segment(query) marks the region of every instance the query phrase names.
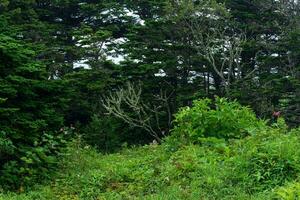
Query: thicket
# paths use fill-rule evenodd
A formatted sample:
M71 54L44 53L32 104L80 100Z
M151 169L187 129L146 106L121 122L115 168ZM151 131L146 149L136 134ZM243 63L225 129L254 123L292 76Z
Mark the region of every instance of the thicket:
M186 140L187 143L200 143L205 138L210 138L223 139L225 140L242 138L257 133L260 129L266 127L266 122L257 118L255 114L250 108L242 106L236 101L229 102L227 99L217 97L214 100L208 99L197 100L193 102L193 106L189 107L183 108L175 115L174 126L172 133L173 139L179 141Z
M79 0L50 1L46 0L1 0L0 5L0 183L1 187L20 191L38 181L51 176L67 143L73 138L73 131L80 135L86 143L104 153L115 152L127 146L142 145L166 140L166 146L170 146L170 151L178 150L187 145L203 145L221 148L227 146L235 141L243 141L266 132L274 134L289 130L268 127L265 121L255 119L269 119L274 111L280 111L290 129L300 124L300 27L299 2L292 0L283 1L265 0L246 1L232 0L143 0L139 1L125 0L105 0L101 1ZM227 101L223 99L214 99L215 95L237 101ZM281 162L280 158L271 158L270 163ZM266 149L260 149L268 155L272 152ZM241 107L237 102L243 105L249 105L250 108ZM272 176L277 184L283 183ZM208 99L196 101L192 107L194 99ZM275 138L266 138L271 143ZM285 127L281 119L278 124ZM295 142L289 133L288 138ZM131 83L132 87L127 87L127 83ZM255 166L260 163L248 163ZM294 187L291 182L290 191Z
M60 173L52 184L36 188L35 190L21 195L8 194L0 196L4 200L27 199L171 199L271 199L282 199L287 200L299 198L300 152L299 148L300 142L300 129L288 130L283 118L269 127L257 119L253 119L253 111L234 102L229 102L224 99L218 99L211 105L214 109L209 110L206 106L199 107L199 105L206 105L209 101L205 99L196 101L187 114L185 108L177 114L177 125L174 129L174 135L169 136L161 145L153 144L129 149L125 148L119 153L106 155L99 153L79 139L69 144L67 149L68 155L62 160ZM189 137L187 132L178 133L178 127L185 126L187 121L180 121L182 115L188 116L192 119L198 120L201 113L207 116L219 116L218 112L229 107L236 112L242 111L245 118L239 120L234 116L226 118L231 122L222 127L213 125L209 130L218 133L223 130L225 134L229 128L239 127L243 132L235 132L236 137L227 138L228 135L205 135L197 125L190 129L192 136L197 132L200 137ZM203 123L217 123L217 121L211 122L212 118L201 118ZM246 124L244 120L250 116L253 121ZM246 130L251 127L251 133L244 135L243 130ZM256 122L261 125L253 127ZM177 143L174 147L175 137Z

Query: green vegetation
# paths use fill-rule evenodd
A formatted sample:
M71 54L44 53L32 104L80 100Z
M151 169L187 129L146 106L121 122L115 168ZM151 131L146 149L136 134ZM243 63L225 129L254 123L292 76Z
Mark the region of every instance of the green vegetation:
M63 163L64 168L53 182L47 186L37 188L33 191L19 195L12 194L2 195L0 199L6 200L13 199L95 199L274 199L275 197L285 199L296 199L292 196L299 194L299 185L296 181L299 174L300 166L298 161L300 156L299 145L299 134L291 133L287 135L280 133L277 129L256 137L252 136L227 145L215 143L215 146L206 147L195 145L188 145L172 153L163 145L152 145L126 150L116 154L106 155L101 155L88 147L78 149L73 147L69 149L72 153Z
M0 0L0 199L185 199L299 199L299 167L300 81L300 0L110 0Z
M248 135L254 134L253 131L259 131L259 128L265 127L265 123L257 119L254 113L251 109L242 106L236 102L229 102L225 99L219 98L214 99L216 102L211 106L212 102L210 99L206 99L194 101L194 105L192 108L188 107L184 108L178 113L175 115L175 119L174 121L175 125L172 136L175 141L187 140L188 143L195 143L200 142L204 138L211 138L224 139L226 140L234 138L242 138Z
M210 101L206 99L195 102L194 108L188 109L191 113L187 114L184 108L177 116L178 125L174 130L175 134L170 137L160 145L154 143L140 147L125 149L118 153L106 155L99 153L89 146L83 144L80 138L70 143L66 150L66 154L60 164L61 168L55 179L44 186L36 186L33 190L23 194L1 194L0 199L4 200L23 199L135 199L275 199L298 199L299 191L300 157L300 129L293 129L289 131L282 118L271 127L264 124L258 120L254 120L252 111L234 102L228 102L224 99L217 98L215 109L208 109L207 105ZM232 122L223 127L212 125L210 130L219 132L231 128L239 127L240 131L251 127L251 134L225 139L222 134L217 137L203 135L203 131L196 126L189 131L200 135L195 141L192 136L188 143L183 139L187 135L176 133L181 124L187 124L179 120L183 114L195 118L194 110L199 114L204 113L211 116L229 107L234 111L242 111L244 117L252 119L262 125L254 127L252 123L247 123L242 119L237 121L234 115L226 119ZM211 123L212 117L202 119L202 123ZM175 137L177 142L182 144L174 146Z
M30 184L30 183L40 179L46 179L51 173L51 169L55 168L58 154L65 143L65 135L58 132L59 127L63 126L63 114L57 110L64 107L64 98L60 98L58 93L62 89L62 85L55 81L51 82L47 81L47 75L45 67L37 62L30 61L34 53L30 48L9 37L0 34L0 56L2 61L0 64L1 75L0 76L0 118L1 122L0 137L0 185L6 189L16 189L21 186Z

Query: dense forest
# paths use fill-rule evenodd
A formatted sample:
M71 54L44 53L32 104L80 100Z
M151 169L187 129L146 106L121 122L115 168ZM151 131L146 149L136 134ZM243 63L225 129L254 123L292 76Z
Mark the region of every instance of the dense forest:
M300 6L299 0L0 0L0 200L87 199L268 199L300 199Z

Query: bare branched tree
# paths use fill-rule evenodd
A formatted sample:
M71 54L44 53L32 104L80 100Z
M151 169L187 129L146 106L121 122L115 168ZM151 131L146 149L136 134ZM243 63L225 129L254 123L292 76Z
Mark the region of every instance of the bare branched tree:
M135 87L130 83L128 82L125 87L121 88L115 92L110 94L103 99L103 107L107 110L109 114L121 119L130 125L134 127L138 127L143 129L146 131L158 141L161 141L161 136L165 135L165 126L170 127L172 115L169 104L169 100L172 94L168 95L166 91L161 90L160 94L153 97L153 101L157 102L152 104L143 102L141 96L142 92L141 85ZM163 115L167 115L167 125L161 125L162 120L161 119Z
M205 59L219 77L221 80L226 93L228 93L231 85L234 80L238 79L247 78L252 75L255 71L255 69L243 77L242 72L243 65L241 63L242 44L246 41L245 35L241 33L239 34L231 34L226 28L222 30L221 28L212 28L205 32L204 33L203 28L201 22L194 20L190 20L186 19L186 24L190 29L192 34L195 39L194 46L198 54Z
M183 21L184 26L188 28L193 40L192 44L200 57L206 60L208 65L212 68L215 75L221 80L221 84L224 88L225 92L228 93L233 82L236 80L247 79L257 70L247 71L246 74L241 61L241 54L243 50L243 45L246 40L246 35L241 31L236 31L229 23L228 16L226 8L212 0L200 0L197 4L192 0L181 0L172 3L172 8L175 13L173 19Z

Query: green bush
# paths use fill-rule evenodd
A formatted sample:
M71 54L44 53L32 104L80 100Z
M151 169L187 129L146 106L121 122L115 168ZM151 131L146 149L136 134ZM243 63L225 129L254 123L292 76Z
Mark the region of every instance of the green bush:
M235 172L230 175L231 180L236 183L242 183L243 187L249 188L249 191L261 191L283 185L287 181L295 180L300 175L300 148L299 150L300 142L299 133L294 132L284 133L275 129L270 128L263 131L258 135L247 138L236 142L236 143L232 148L232 152L233 156L228 160L230 168Z
M236 101L231 102L223 98L216 98L214 103L209 99L205 99L194 101L193 106L181 109L175 116L174 124L175 126L172 132L172 138L179 140L182 142L193 143L199 143L208 140L204 138L213 138L224 139L224 140L241 138L258 132L259 128L263 128L265 126L265 122L257 119L254 113L250 108L242 106Z
M0 188L9 189L17 189L22 191L25 186L33 185L34 182L48 179L55 170L58 164L59 156L65 146L66 142L63 135L48 134L44 134L40 139L36 139L32 147L23 145L18 147L20 148L14 151L19 156L12 160L8 160L4 163L2 167L0 180L1 184Z
M286 186L279 187L279 188L275 190L275 195L277 199L286 200L296 200L300 199L300 183L298 182L292 182L285 185Z

